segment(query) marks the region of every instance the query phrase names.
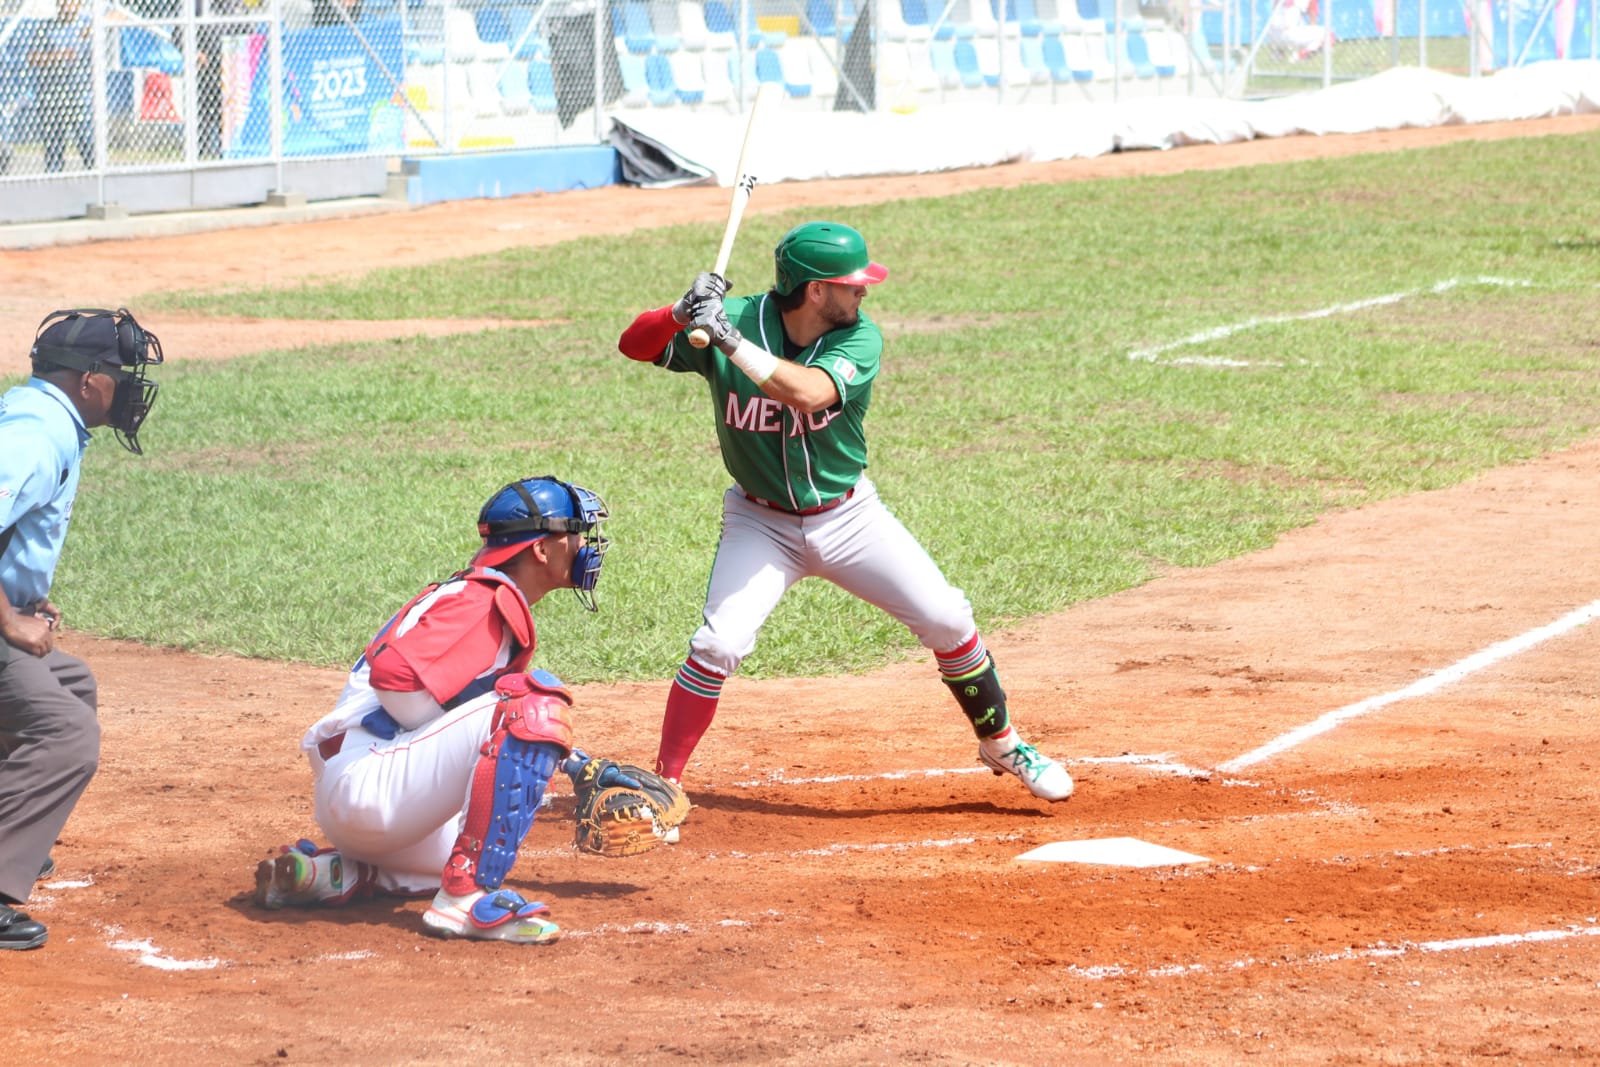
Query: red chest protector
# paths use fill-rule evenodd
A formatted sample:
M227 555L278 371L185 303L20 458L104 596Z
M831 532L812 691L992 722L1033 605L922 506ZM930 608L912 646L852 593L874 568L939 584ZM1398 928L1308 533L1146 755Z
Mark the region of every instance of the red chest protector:
M526 669L537 643L528 603L512 582L498 573L474 566L426 588L398 611L372 641L365 652L372 688L400 692L425 690L447 710L492 688L497 678Z

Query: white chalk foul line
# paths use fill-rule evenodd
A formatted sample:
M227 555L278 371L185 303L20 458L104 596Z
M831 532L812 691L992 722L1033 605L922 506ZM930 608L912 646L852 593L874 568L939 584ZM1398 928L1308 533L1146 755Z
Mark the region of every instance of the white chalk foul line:
M1129 360L1153 362L1164 353L1185 347L1223 339L1232 335L1264 326L1329 317L1397 303L1420 295L1442 293L1464 285L1508 287L1525 287L1533 284L1527 281L1486 276L1467 279L1454 278L1443 280L1432 285L1302 312L1252 318L1241 322L1198 332L1172 342L1131 351L1128 355ZM1263 365L1258 362L1223 358L1184 358L1163 362L1175 364L1233 367Z
M1434 941L1406 942L1395 945L1380 942L1373 946L1336 953L1322 953L1294 959L1261 960L1246 958L1215 966L1203 964L1174 964L1148 969L1133 969L1115 965L1092 967L1068 966L1067 971L1080 978L1092 980L1131 976L1164 978L1243 970L1259 966L1276 967L1300 965L1315 965L1353 960L1393 958L1413 953L1439 953L1557 941L1583 937L1600 936L1600 927L1589 925L1550 930L1539 930L1518 934L1503 934Z
M1285 751L1340 724L1396 702L1430 694L1473 673L1600 617L1599 599L1546 625L1493 645L1451 666L1435 672L1401 689L1372 697L1330 712L1251 751L1217 766L1217 770L1227 772L1239 770Z

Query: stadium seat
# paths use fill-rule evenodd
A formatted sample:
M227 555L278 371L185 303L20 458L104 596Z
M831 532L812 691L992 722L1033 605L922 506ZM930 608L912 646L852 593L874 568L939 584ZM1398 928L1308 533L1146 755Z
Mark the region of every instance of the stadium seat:
M956 67L960 75L962 86L969 88L979 88L985 84L985 78L979 66L978 56L971 39L959 39L953 42L953 55Z
M977 37L971 42L977 61L978 68L985 85L991 87L999 86L1001 79L1001 64L998 44L993 37Z
M651 98L650 87L647 79L644 56L632 52L620 44L615 47L624 93L618 102L621 107L644 107L649 105Z
M676 0L646 0L647 19L657 43L657 50L665 54L670 54L685 46Z
M660 45L649 17L648 9L643 0L628 0L612 7L614 26L628 51L640 55L646 55L665 50Z
M830 99L836 96L839 90L839 72L836 67L831 45L827 45L813 37L802 37L790 43L802 48L808 53L807 58L813 85L813 96Z
M735 100L736 96L731 74L730 53L719 50L707 50L700 54L702 64L704 91L704 102L709 103L726 104Z
M736 46L735 22L728 4L720 0L706 0L703 9L703 18L707 31L709 48L731 51ZM681 5L680 13L684 12Z
M507 45L515 52L516 58L530 60L537 58L549 58L549 45L536 30L532 10L525 8L512 8L507 13L508 35Z
M1044 59L1043 52L1044 35L1040 34L1022 37L1016 44L1017 57L1028 81L1035 84L1048 84L1054 79Z
M994 36L999 28L989 0L956 0L950 9L949 22L957 37Z
M509 115L525 114L533 108L533 99L529 84L529 61L513 59L503 66L498 82L502 110Z
M541 112L557 112L559 105L555 90L552 64L547 58L537 58L528 61L528 80L532 104L535 110Z
M756 83L775 83L784 86L785 80L782 62L776 50L768 47L759 47L749 54L753 59L753 70ZM809 91L809 82L806 89Z
M1136 77L1143 79L1155 78L1158 72L1150 57L1142 23L1130 20L1124 24L1122 37L1124 62L1132 66Z
M1158 79L1178 76L1182 60L1181 47L1181 38L1177 37L1164 23L1146 23L1146 30L1143 36L1147 47L1149 60L1154 65Z
M921 12L922 22L913 26L908 20L901 0L879 0L873 11L880 19L879 29L883 38L888 41L905 42L915 41L924 42L931 39L932 33L926 21L926 7L921 5L921 0L911 0L920 6L916 9Z
M1042 56L1054 83L1093 81L1095 71L1082 59L1075 65L1067 54L1066 41L1072 41L1078 51L1082 53L1084 43L1081 35L1070 35L1041 37L1040 44Z
M962 84L962 75L956 65L954 53L955 38L946 37L932 41L928 47L928 53L934 74L941 88L946 89L960 88Z
M941 78L935 67L929 45L935 43L930 40L925 42L907 42L907 51L910 86L920 92L937 92L942 86Z
M504 8L484 7L474 12L475 25L480 40L489 43L501 43L510 44L510 32L508 16ZM369 16L372 5L364 2L362 10L363 19Z
M472 12L456 7L445 7L444 12L444 25L445 41L450 60L454 63L468 63L476 61L503 62L510 58L510 46L504 42L485 42L479 37L476 20Z
M649 102L652 106L661 107L669 106L678 102L678 92L668 56L657 53L653 53L644 57L646 85Z
M1069 61L1076 66L1080 64L1091 70L1095 81L1113 81L1118 70L1111 59L1113 44L1100 21L1085 22L1084 32L1063 39ZM1124 64L1123 75L1131 78L1132 73Z
M706 95L706 82L701 53L684 50L678 50L666 57L670 64L673 83L676 88L679 102L694 105L704 102Z
M806 24L810 26L810 34L819 37L836 37L847 41L858 16L854 0L807 0L805 21L802 25L802 33Z
M814 80L810 64L810 55L798 39L785 41L777 50L783 84L788 95L795 98L806 98L813 94Z
M695 0L676 0L675 5L678 34L683 48L693 51L701 51L711 46L710 34L705 19L703 5ZM662 0L671 4L674 0ZM728 47L732 44L730 36Z

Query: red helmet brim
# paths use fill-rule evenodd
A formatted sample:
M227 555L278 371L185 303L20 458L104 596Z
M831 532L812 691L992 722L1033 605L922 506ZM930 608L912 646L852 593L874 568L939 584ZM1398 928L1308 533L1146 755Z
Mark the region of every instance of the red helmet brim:
M866 266L848 275L825 280L831 284L852 285L872 285L880 283L886 279L888 272L886 267L878 263L869 261Z

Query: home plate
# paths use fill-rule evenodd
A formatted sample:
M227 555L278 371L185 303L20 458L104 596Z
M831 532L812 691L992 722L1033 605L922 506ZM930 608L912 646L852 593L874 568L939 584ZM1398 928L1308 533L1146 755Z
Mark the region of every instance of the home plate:
M1208 862L1207 858L1132 838L1115 838L1052 842L1018 856L1017 860L1048 862L1065 862L1132 867L1153 867Z

